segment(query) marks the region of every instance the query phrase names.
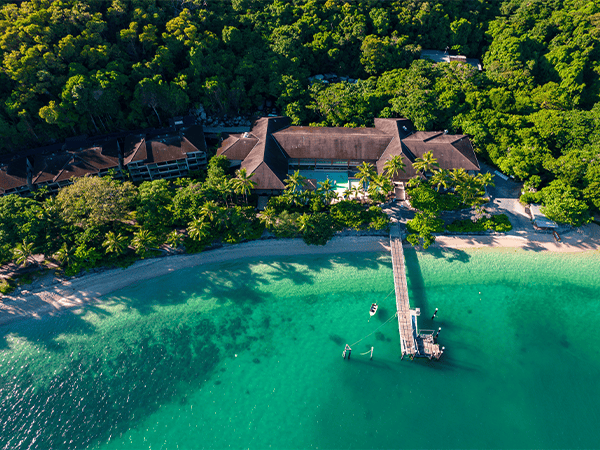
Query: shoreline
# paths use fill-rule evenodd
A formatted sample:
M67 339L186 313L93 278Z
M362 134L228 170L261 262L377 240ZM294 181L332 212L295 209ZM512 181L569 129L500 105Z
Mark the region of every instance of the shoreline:
M324 246L309 246L300 239L251 241L196 254L171 256L138 261L129 267L111 269L61 281L54 277L45 277L28 286L31 290L21 289L8 296L0 297L0 326L9 324L15 321L57 314L63 310L100 302L99 298L137 282L161 276L181 269L242 259L270 258L284 256L329 254L355 252L384 252L390 249L388 237L374 236L336 236ZM562 243L556 243L551 235L528 232L513 232L506 235L448 236L437 236L435 242L430 248L472 249L477 248L519 248L526 251L546 251L564 253L574 253L600 250L600 225L590 224L562 238Z

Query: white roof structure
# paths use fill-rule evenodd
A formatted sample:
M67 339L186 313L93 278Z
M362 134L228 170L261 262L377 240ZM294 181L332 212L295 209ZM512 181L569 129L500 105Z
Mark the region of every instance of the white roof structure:
M480 71L482 71L482 66L479 60L472 58L468 58L462 55L449 55L447 52L435 50L421 50L421 59L428 58L432 60L437 63L442 62L451 62L456 61L472 65Z
M558 225L553 221L549 219L542 213L540 209L540 205L536 204L530 205L530 210L532 217L534 225L539 228L558 228Z

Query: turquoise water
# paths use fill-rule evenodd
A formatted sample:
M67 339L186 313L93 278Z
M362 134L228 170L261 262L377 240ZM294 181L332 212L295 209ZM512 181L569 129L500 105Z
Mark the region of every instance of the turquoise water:
M595 338L600 321L600 253L567 255L506 250L484 250L416 253L410 249L406 254L411 304L421 308L420 328L442 328L439 340L447 349L440 361L401 360L396 322L384 323L394 312L391 260L387 254L333 255L245 261L188 269L132 286L106 298L104 303L40 320L23 321L0 329L0 449L54 448L143 449L250 448L516 448L592 448L599 444L600 353ZM351 361L340 358L344 345L368 336L354 346ZM375 299L380 301L379 313L369 320L368 308ZM374 360L359 354L374 346ZM429 319L436 306L440 310L434 322Z
M301 170L300 173L303 176L309 179L313 179L318 182L322 182L328 179L335 183L335 189L340 195L347 189L358 183L357 180L349 180L347 172L336 172L332 172L313 170Z

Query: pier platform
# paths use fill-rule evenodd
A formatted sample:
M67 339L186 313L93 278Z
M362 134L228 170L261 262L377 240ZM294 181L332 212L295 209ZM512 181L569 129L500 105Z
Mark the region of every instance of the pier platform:
M429 331L423 330L419 333L417 318L420 314L420 309L411 309L409 300L405 266L405 261L400 230L398 225L391 226L390 237L390 244L392 259L394 281L396 301L396 305L402 356L434 358L438 359L441 355L441 351L433 336L433 331Z

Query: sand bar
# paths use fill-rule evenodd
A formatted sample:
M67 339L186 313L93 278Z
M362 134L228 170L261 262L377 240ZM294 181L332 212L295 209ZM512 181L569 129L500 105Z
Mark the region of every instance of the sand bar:
M40 282L16 291L11 296L3 296L0 301L0 326L17 320L55 314L61 310L99 301L99 298L134 283L170 273L184 268L249 258L254 258L318 254L389 251L389 238L385 237L363 236L364 237L335 237L324 246L308 246L301 239L253 241L192 255L178 255L139 261L125 269L112 269L65 280L47 277ZM528 232L514 232L508 235L466 236L439 236L432 247L443 248L462 248L507 247L535 251L571 252L592 251L600 251L600 226L591 224L563 236L561 243L556 243L551 235Z

